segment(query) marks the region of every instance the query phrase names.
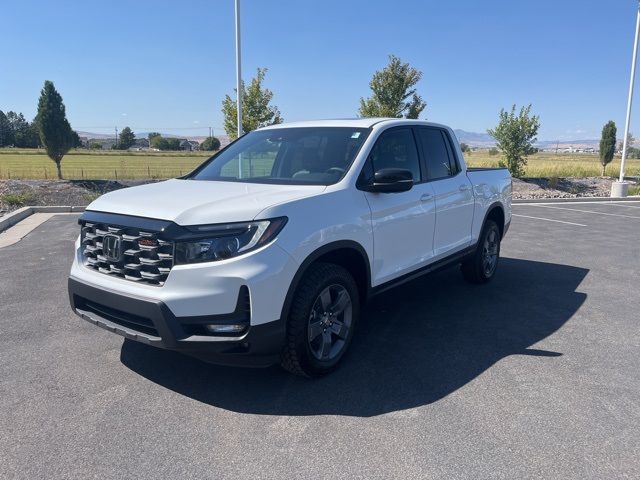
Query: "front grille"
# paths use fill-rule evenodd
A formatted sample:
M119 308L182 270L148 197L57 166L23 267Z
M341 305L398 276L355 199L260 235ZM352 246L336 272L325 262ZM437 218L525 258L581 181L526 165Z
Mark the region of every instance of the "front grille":
M86 266L102 273L123 278L132 281L159 286L163 285L174 263L174 243L160 239L157 232L145 231L134 228L98 223L85 222L82 226L81 233L81 244ZM109 245L105 246L105 236L110 237L107 241Z

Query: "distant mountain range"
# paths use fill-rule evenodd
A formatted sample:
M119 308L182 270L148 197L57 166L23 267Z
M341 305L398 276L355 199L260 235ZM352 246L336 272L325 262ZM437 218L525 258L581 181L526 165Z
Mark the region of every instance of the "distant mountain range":
M495 139L486 133L470 132L459 129L454 130L459 142L467 144L472 147L489 148L496 145ZM557 145L559 149L571 147L577 148L592 147L597 147L599 144L599 140L595 139L577 139L575 140L540 140L535 144L538 148L547 149L553 148Z
M465 143L472 147L481 148L489 148L496 145L495 139L486 133L472 132L459 129L455 129L455 133L458 139L461 143ZM560 149L571 147L577 148L594 147L598 146L600 140L592 139L578 139L574 140L563 140L559 141L553 140L542 140L537 142L536 146L540 148L547 149L553 148L557 145ZM99 140L113 140L115 134L103 134L81 131L77 133L82 137ZM188 140L201 142L205 140L208 136L178 135L160 132L163 137L170 138L185 138ZM229 142L229 138L225 135L216 135L224 146ZM137 138L147 138L149 132L135 132Z
M96 140L115 140L115 132L110 134L104 134L82 131L78 131L78 136ZM186 139L192 141L196 141L200 143L205 140L208 136L180 135L159 132L164 138L175 138ZM222 145L229 143L228 135L215 135L220 140ZM148 138L149 132L134 132L137 139Z

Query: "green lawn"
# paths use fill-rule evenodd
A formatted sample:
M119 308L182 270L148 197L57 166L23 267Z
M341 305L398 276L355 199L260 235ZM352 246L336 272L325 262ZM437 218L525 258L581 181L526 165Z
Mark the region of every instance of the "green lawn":
M529 157L525 177L591 177L601 175L601 168L598 155L570 153L559 154L545 153L538 153ZM497 166L500 160L500 155L490 156L486 150L481 152L473 152L465 154L465 160L471 167L486 167ZM627 159L626 175L640 175L640 159ZM619 176L620 158L618 157L606 167L606 175L611 176Z
M172 152L168 153L160 152L149 153L145 152L100 152L72 151L63 158L62 165L63 176L68 179L116 179L169 178L186 174L210 156L210 152ZM0 178L38 179L57 178L55 163L42 152L35 150L26 150L0 149Z
M62 160L63 177L70 179L116 179L172 178L187 173L211 155L207 152L119 152L115 151L91 152L80 150L71 152ZM576 177L600 175L600 167L597 155L581 154L555 154L539 153L530 157L525 176L536 177ZM55 165L42 151L32 150L0 149L0 179L14 178L23 179L49 179L57 177ZM466 153L465 158L470 166L498 166L500 155L491 156L486 151ZM626 171L627 175L640 175L640 160L628 160ZM616 177L619 173L620 158L616 158L607 168L607 175Z

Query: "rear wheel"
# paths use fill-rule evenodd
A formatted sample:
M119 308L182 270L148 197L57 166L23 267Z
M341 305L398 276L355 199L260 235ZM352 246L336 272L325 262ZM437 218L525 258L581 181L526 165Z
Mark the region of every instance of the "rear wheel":
M476 250L473 255L462 263L461 270L464 277L468 282L478 284L489 282L494 276L497 268L499 258L501 237L499 228L493 220L487 220L484 226L479 239Z
M303 278L295 293L290 313L287 322L287 341L282 353L281 363L284 368L295 374L310 377L321 376L334 370L345 353L351 341L354 329L359 313L359 301L357 285L349 272L341 266L325 263L319 263L311 266Z

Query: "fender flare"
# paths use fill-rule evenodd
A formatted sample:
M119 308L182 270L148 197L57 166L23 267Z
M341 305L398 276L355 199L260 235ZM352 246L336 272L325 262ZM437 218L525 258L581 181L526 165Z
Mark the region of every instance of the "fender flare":
M348 249L354 250L359 253L366 266L365 270L366 282L363 289L366 293L366 297L360 300L364 302L371 292L371 265L368 254L361 244L351 240L341 240L326 244L311 252L300 265L293 278L287 292L281 313L281 319L286 323L289 313L295 292L301 280L311 264L324 255L333 251Z
M482 231L489 215L493 212L496 208L501 210L503 217L505 220L502 226L499 225L501 232L503 238L506 233L506 217L504 205L501 201L495 201L490 204L485 213L480 231Z

